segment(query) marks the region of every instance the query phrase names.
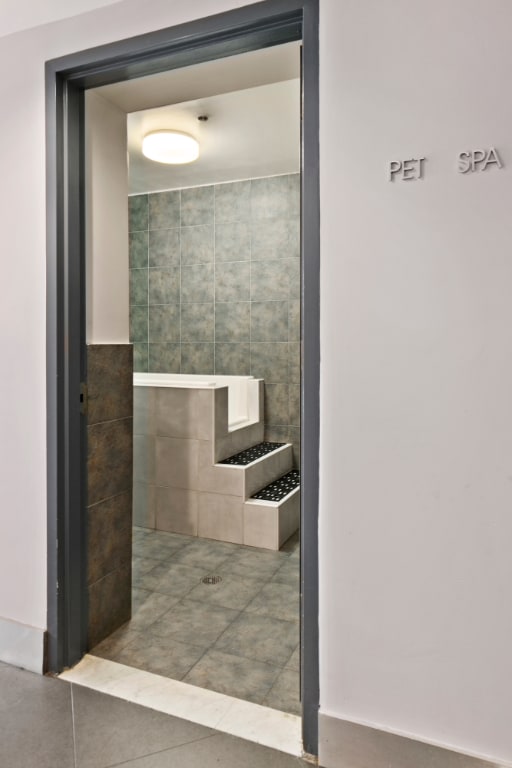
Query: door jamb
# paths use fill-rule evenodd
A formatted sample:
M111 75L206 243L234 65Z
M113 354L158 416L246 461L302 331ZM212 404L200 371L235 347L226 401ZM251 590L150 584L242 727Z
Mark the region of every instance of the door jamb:
M86 601L86 523L84 511L85 422L80 413L80 385L85 369L85 318L84 151L84 93L86 89L291 41L302 39L302 110L301 249L301 337L302 341L301 398L301 685L303 713L303 742L305 753L318 754L319 665L318 658L318 497L319 475L319 268L320 254L319 241L318 0L265 0L260 3L62 57L46 63L47 262L47 341L48 553L48 669L56 673L80 660L86 649L87 606Z

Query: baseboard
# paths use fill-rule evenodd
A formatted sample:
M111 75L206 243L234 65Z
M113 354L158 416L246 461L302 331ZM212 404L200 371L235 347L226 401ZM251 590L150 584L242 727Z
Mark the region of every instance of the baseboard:
M0 618L0 661L40 674L44 673L45 653L45 630L22 624L8 619Z
M491 762L454 751L362 725L320 714L319 719L319 767L324 768L387 768L418 768L423 765L432 768L504 768L504 764Z

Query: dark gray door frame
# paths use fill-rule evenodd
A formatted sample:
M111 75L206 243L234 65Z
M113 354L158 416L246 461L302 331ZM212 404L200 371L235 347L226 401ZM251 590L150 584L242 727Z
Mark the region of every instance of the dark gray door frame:
M319 241L318 0L267 0L242 8L55 59L46 63L47 245L47 409L48 459L48 671L57 672L77 662L86 651L87 605L86 572L87 530L84 512L85 504L86 429L80 411L80 386L85 370L84 93L87 89L295 40L302 40L302 254L302 400L301 627L301 677L303 713L303 740L305 752L317 754L319 686L318 653L318 473L319 451Z

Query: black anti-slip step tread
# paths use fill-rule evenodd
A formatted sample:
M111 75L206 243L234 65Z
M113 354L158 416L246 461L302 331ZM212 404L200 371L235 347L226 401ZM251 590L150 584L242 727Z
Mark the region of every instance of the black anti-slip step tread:
M241 465L247 465L285 445L286 443L264 441L240 452L219 462L220 464Z
M278 502L279 501L300 485L300 470L292 470L277 480L273 482L253 495L251 498L255 499Z

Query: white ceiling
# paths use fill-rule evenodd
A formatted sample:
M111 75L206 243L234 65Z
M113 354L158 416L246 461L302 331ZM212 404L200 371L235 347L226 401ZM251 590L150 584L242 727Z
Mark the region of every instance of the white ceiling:
M300 166L300 112L299 45L292 43L184 68L96 89L98 93L127 113L129 164L129 187L130 194L215 183L232 180L297 172ZM200 158L193 163L180 166L168 166L147 160L140 151L143 134L159 128L172 128L192 134L200 142ZM198 121L198 115L208 115L206 123Z

